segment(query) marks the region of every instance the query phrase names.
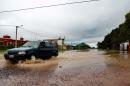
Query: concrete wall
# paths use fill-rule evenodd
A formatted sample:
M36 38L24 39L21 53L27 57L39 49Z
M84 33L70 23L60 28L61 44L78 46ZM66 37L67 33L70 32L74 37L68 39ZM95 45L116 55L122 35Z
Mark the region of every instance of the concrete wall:
M123 42L125 43L121 43L120 46L120 51L128 51L129 45L130 47L129 42Z

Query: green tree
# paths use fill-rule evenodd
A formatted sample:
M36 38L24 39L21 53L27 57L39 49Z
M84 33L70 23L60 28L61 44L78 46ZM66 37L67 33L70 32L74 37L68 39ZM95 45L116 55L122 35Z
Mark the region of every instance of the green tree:
M92 48L90 46L85 43L79 43L81 44L77 44L75 47L75 49L84 50L82 49L87 49Z
M129 13L124 17L126 18L124 23L120 24L119 27L111 31L111 33L106 35L103 41L98 43L98 45L97 43L98 48L105 49L119 49L119 44L128 40L130 40L130 13Z

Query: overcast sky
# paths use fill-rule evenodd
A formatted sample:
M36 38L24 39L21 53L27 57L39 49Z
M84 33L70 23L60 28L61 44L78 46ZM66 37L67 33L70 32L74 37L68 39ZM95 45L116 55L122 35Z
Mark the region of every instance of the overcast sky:
M28 40L42 39L47 38L52 38L65 37L67 41L76 42L78 41L85 42L93 46L95 46L98 41L102 41L105 35L109 33L112 29L116 28L120 23L124 22L124 15L130 11L130 0L102 0L98 1L94 1L94 2L78 4L70 5L55 7L38 9L25 11L16 12L8 13L1 13L0 16L0 25L23 25L23 29L24 28L33 32L39 33L42 36L37 36L37 35L26 31L21 29L18 30L18 37L23 37ZM31 0L0 0L0 11L7 10L19 9L24 8L40 6L47 5L63 3L77 1L83 1L81 0ZM12 38L15 38L15 31L14 27L10 27L0 26L0 36L7 34L12 36Z

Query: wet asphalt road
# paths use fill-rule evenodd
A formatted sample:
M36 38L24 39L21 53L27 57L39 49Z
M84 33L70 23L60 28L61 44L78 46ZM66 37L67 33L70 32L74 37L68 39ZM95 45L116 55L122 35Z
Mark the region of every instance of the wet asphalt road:
M52 59L43 61L44 60L35 60L27 61L20 63L16 65L13 65L8 62L5 61L2 54L0 54L0 86L130 86L130 54L129 54L125 52L110 52L95 50L90 50L88 51L68 51L61 53L60 54L57 58L53 57Z

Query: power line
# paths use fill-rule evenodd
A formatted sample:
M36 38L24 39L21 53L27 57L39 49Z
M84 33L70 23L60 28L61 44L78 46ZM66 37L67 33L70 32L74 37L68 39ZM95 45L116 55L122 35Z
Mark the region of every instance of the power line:
M15 25L0 25L1 26L6 26L9 27L7 26L16 27Z
M23 30L29 33L33 34L37 36L43 37L42 33L39 33L31 31L22 27L22 28L20 26L10 25L0 25L0 26L4 26L5 28L5 26L10 27L15 27L16 30L16 27L20 27L19 29ZM23 26L22 24L21 26Z
M33 36L33 38L35 38L37 40L39 39L37 37L44 38L45 39L45 35L43 35L43 33L34 32L35 32L22 27L22 28L20 28L22 30L29 33ZM64 36L64 39L65 39L65 36ZM33 35L34 35L34 36Z
M32 31L22 27L23 28L19 28L22 30L28 33L29 33L32 38L32 40L36 41L34 40L40 40L39 37L43 39L45 39L45 35L42 34L44 33L40 33Z
M43 37L45 37L41 34L43 33L40 33L34 32L24 28L20 28L20 29L32 34L36 36Z
M0 11L0 13L2 13L13 12L18 11L31 10L43 8L55 7L59 6L68 5L77 4L89 2L96 1L100 1L98 0L91 0L87 1L83 1L71 2L65 3L55 4L42 6L29 8L18 9L14 10L10 10Z
M31 36L34 35L33 37L36 41L38 38L36 37L40 37L44 38L45 36L44 37L43 33L40 33L34 32L30 30L26 29L22 27L22 29L19 25L19 29L31 34ZM15 25L0 25L1 26L6 26L17 27ZM22 25L21 24L21 26L22 26ZM64 38L65 38L65 37L64 36Z

